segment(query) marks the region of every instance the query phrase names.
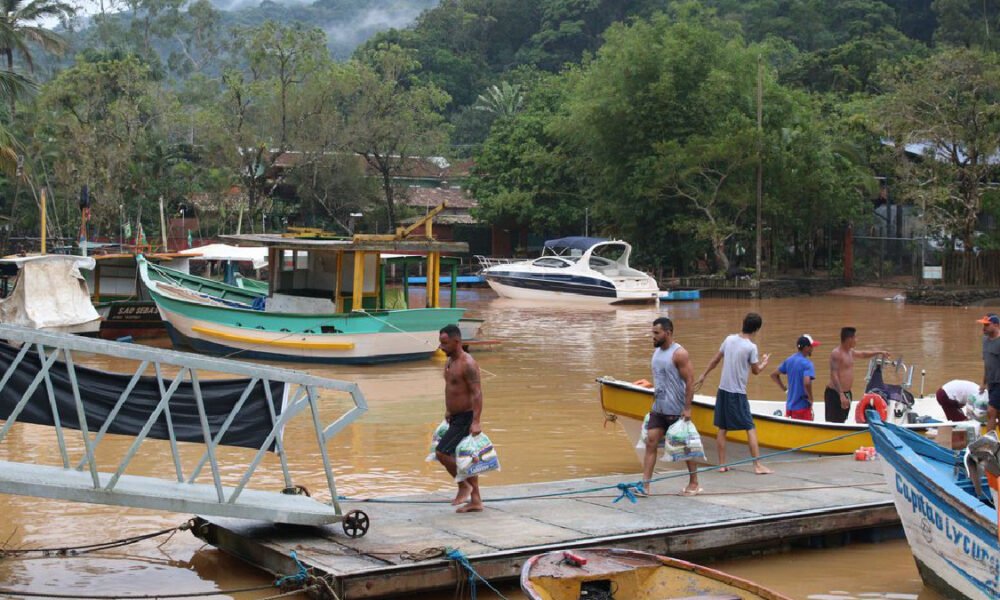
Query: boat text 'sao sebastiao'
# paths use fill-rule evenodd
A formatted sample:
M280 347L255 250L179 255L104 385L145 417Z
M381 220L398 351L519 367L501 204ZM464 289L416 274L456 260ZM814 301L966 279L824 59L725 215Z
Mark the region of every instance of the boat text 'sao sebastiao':
M483 274L491 288L503 297L528 300L593 301L607 303L654 302L660 296L656 279L628 265L632 247L623 241L586 237L568 237L546 241L542 256L533 260L494 265L484 269Z

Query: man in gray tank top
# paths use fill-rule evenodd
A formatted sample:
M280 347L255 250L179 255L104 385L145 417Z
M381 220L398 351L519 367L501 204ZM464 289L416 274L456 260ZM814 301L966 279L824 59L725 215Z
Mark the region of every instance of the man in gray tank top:
M993 313L989 313L977 322L983 325L983 338L982 347L984 366L984 376L980 392L988 391L987 431L994 431L997 425L998 415L1000 411L1000 316Z
M694 373L687 351L673 340L674 329L672 321L664 316L653 321L652 332L654 351L651 362L654 387L654 402L649 416L646 447L643 465L643 486L646 494L650 493L650 484L657 456L658 447L669 426L681 419L690 421L693 392ZM689 483L681 492L685 495L695 495L702 491L699 485L696 464L692 461L686 461L689 474Z

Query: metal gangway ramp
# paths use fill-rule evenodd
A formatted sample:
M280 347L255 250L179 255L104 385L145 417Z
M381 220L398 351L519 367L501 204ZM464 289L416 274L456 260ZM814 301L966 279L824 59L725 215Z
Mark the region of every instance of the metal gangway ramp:
M319 525L340 522L350 536L364 535L368 528L368 517L359 511L342 514L326 442L368 409L358 385L293 370L136 345L54 333L0 324L0 362L4 370L0 385L0 456L9 455L4 447L15 424L48 425L54 430L62 465L0 461L0 493L302 525ZM283 438L284 427L297 418L312 420L308 428L309 444L316 442L329 493L328 503L302 494L292 478ZM148 438L169 441L173 475L170 479L125 473ZM285 490L272 483L269 490L250 489L247 485L268 454L277 455ZM348 393L354 405L326 424L320 419L320 390ZM80 365L94 355L138 362L133 373L109 373ZM122 433L123 426L135 439L109 461L106 441L109 433ZM194 442L200 446L184 460L181 444ZM98 449L104 462L116 465L112 471L99 471ZM239 446L247 450L225 449L225 465L219 458L221 446ZM302 443L301 423L296 423L296 445ZM95 398L103 395L104 404L98 407ZM155 450L166 459L163 447Z

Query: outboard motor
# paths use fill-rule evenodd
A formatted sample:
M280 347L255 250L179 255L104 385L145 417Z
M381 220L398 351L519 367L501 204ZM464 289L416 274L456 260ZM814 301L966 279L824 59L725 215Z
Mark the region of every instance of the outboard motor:
M977 495L980 499L990 497L982 494L981 480L988 473L1000 477L1000 443L995 432L989 432L969 444L964 454L964 462L968 477L971 479Z
M906 384L887 384L883 378L881 361L873 359L873 364L870 368L870 373L866 384L865 393L874 393L882 397L888 405L888 421L898 424L904 424L910 421L909 417L915 404L915 398L906 388Z

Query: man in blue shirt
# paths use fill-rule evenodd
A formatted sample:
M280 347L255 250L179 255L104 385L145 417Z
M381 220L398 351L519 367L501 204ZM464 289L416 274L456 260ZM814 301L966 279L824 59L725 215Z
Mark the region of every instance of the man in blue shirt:
M812 406L813 402L812 382L815 378L815 368L810 358L814 347L820 344L809 335L804 333L797 341L797 352L788 357L771 375L772 380L787 393L786 400L786 417L794 419L813 421L814 417ZM787 387L782 383L781 374L787 375L788 381Z

